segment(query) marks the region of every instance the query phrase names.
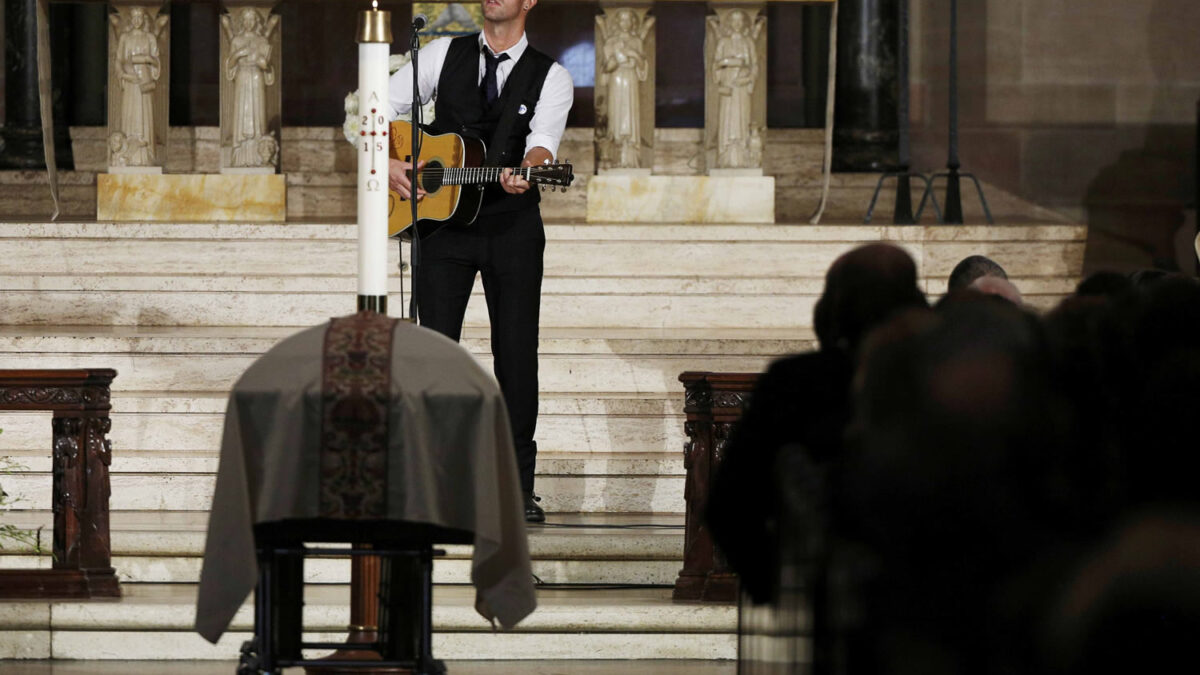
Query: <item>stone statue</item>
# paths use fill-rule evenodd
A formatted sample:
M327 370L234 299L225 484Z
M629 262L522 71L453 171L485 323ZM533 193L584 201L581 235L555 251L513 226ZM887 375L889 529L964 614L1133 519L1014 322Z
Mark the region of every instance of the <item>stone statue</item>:
M110 139L110 163L115 166L151 166L155 164L156 144L154 110L154 93L162 71L159 53L158 37L168 22L168 16L160 16L152 23L143 7L132 7L126 26L121 30L119 13L110 15L110 22L119 34L116 51L116 67L120 91L119 126Z
M271 64L272 48L269 38L280 18L273 14L264 24L258 10L251 7L240 9L238 25L235 29L230 13L222 15L221 23L229 43L228 54L224 63L223 74L234 86L230 125L231 133L231 167L259 167L272 165L264 163L264 154L260 149L265 138L272 138L267 126L266 101L266 88L275 83L275 71Z
M644 53L645 37L654 24L654 18L640 20L636 12L629 8L620 8L612 18L597 16L597 26L603 36L604 44L597 70L597 85L605 88L605 110L607 126L603 141L607 146L609 156L614 166L625 168L638 168L641 162L640 151L642 142L640 90L648 75L648 63Z
M712 66L712 74L718 96L717 113L717 166L721 168L742 168L759 166L761 162L761 137L761 131L755 128L752 113L752 99L759 72L756 44L766 18L759 17L751 27L751 20L744 10L734 9L719 19L711 16L708 21L719 37L717 41Z

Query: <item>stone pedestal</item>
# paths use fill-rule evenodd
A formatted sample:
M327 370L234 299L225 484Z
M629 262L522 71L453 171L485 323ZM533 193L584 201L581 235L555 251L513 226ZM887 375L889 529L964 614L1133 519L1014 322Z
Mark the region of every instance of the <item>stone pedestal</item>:
M603 2L601 14L596 17L595 47L595 135L597 166L602 169L619 168L651 168L654 160L655 96L655 19L647 15L651 5L645 2Z
M713 13L706 19L705 60L705 156L707 168L761 168L766 131L766 18L763 3L709 2Z
M588 183L587 208L587 222L613 223L774 223L775 182L773 177L748 175L718 176L643 176L620 173L606 173L591 178Z
M108 173L97 175L97 220L106 221L241 222L283 222L286 218L286 185L284 176L279 174L257 175L213 175L179 174L157 175Z
M281 41L279 25L280 15L270 13L275 0L236 0L223 3L227 11L221 15L220 56L220 133L222 173L276 173L279 167L281 91Z
M169 17L163 5L132 0L113 0L113 11L109 14L108 139L109 148L108 167L159 174L165 161L168 120L170 47L169 42Z

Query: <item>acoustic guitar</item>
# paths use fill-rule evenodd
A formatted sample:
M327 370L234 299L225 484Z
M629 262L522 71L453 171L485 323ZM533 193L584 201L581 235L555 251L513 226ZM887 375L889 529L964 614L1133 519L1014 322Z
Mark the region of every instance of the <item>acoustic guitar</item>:
M417 173L417 184L426 191L425 197L418 202L417 231L422 239L430 236L446 225L468 225L477 218L485 189L500 190L499 181L504 167L482 166L486 153L485 144L478 140L451 133L433 135L422 132L420 158L426 163ZM511 167L512 171L542 189L569 186L573 181L573 168L569 162L525 167ZM389 192L389 236L412 235L407 231L412 224L411 204L394 191ZM412 127L408 121L393 121L388 129L393 141L388 145L391 158L409 160L411 156Z

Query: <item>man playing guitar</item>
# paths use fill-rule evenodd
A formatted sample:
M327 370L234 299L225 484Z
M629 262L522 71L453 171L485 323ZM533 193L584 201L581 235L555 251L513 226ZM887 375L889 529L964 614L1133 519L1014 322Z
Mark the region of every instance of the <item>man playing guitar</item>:
M415 290L420 323L458 341L476 274L481 274L491 325L491 341L495 372L508 408L522 485L526 521L541 522L546 518L533 493L536 450L534 438L538 403L538 331L545 236L538 203L540 194L524 179L505 170L498 187L486 187L478 218L469 226L446 227L421 242L420 266ZM519 156L524 167L552 162L562 137L573 98L572 78L559 63L529 46L525 33L526 16L539 0L482 0L484 31L474 35L434 40L422 49L417 79L421 104L435 98L435 120L427 127L431 133L454 133L484 141L488 152L485 165L510 166ZM390 106L397 115L411 111L413 70L410 63L392 76ZM389 174L390 188L404 199L412 198L409 162L392 159ZM422 199L425 191L418 188L415 198Z

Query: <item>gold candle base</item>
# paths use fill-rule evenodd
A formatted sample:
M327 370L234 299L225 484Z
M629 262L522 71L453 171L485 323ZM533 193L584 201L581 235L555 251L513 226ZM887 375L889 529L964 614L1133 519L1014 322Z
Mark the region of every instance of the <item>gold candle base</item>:
M391 43L393 39L391 25L390 11L383 11L375 9L360 11L358 20L357 37L356 42L361 43Z

